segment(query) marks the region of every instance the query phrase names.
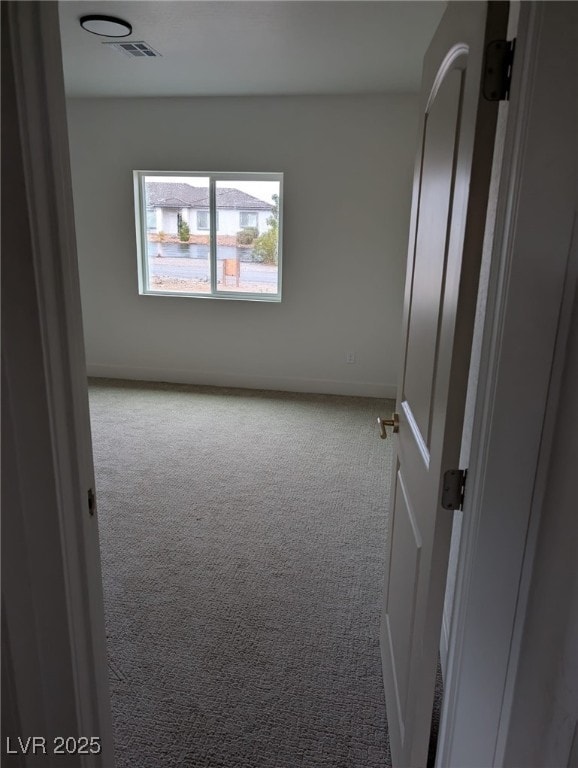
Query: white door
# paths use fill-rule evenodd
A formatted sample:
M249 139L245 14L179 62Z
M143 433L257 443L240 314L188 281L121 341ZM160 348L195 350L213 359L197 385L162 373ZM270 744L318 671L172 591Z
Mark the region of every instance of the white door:
M420 105L421 119L415 172L404 308L403 347L396 410L399 415L399 430L395 442L381 641L389 733L393 765L423 768L426 764L453 512L441 507L443 473L458 466L474 315L498 105L481 96L481 78L486 42L505 37L508 3L451 2L425 57Z

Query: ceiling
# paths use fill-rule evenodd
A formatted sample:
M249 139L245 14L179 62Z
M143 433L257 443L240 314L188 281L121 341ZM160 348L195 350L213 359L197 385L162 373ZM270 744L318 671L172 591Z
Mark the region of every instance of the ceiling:
M434 0L390 2L375 1L289 0L205 0L201 2L185 0L136 0L106 1L76 0L59 3L65 80L67 95L89 97L341 94L418 91L422 58L447 3ZM162 55L158 58L131 58L102 42L114 40L89 34L80 27L78 20L82 15L100 14L117 16L131 23L134 32L122 42L145 41Z

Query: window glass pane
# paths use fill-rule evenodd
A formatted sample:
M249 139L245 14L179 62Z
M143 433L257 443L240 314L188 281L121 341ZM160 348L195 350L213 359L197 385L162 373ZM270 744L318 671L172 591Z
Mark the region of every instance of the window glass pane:
M197 211L197 228L200 230L210 230L210 211L208 210L206 211ZM217 231L219 228L219 219L217 213L217 223L216 221Z
M200 230L208 230L210 227L210 214L209 209L205 211L197 211L197 228Z
M217 290L221 292L278 293L279 271L279 236L278 231L280 182L276 181L246 180L233 180L216 180L216 200L219 223L217 239Z
M211 293L210 269L210 236L208 220L206 227L199 226L199 215L209 210L209 177L144 176L144 207L147 212L147 230L148 290L190 293Z
M240 212L240 226L243 228L249 227L258 228L259 222L258 217L258 213L246 212Z

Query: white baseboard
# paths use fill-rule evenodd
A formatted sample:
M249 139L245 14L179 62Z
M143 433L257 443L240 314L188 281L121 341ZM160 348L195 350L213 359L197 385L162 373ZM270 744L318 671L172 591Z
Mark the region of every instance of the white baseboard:
M144 381L154 381L183 384L203 385L284 391L371 397L380 398L396 398L396 387L375 382L367 382L321 379L311 379L287 377L250 376L239 374L146 368L113 365L89 364L87 370L89 376L100 378L111 378Z

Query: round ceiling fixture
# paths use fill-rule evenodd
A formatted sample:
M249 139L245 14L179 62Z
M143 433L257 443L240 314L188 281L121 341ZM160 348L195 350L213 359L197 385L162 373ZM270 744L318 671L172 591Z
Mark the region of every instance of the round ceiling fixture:
M83 29L91 33L102 36L119 38L129 36L132 32L132 27L129 23L114 17L99 15L88 15L80 18L80 24Z

